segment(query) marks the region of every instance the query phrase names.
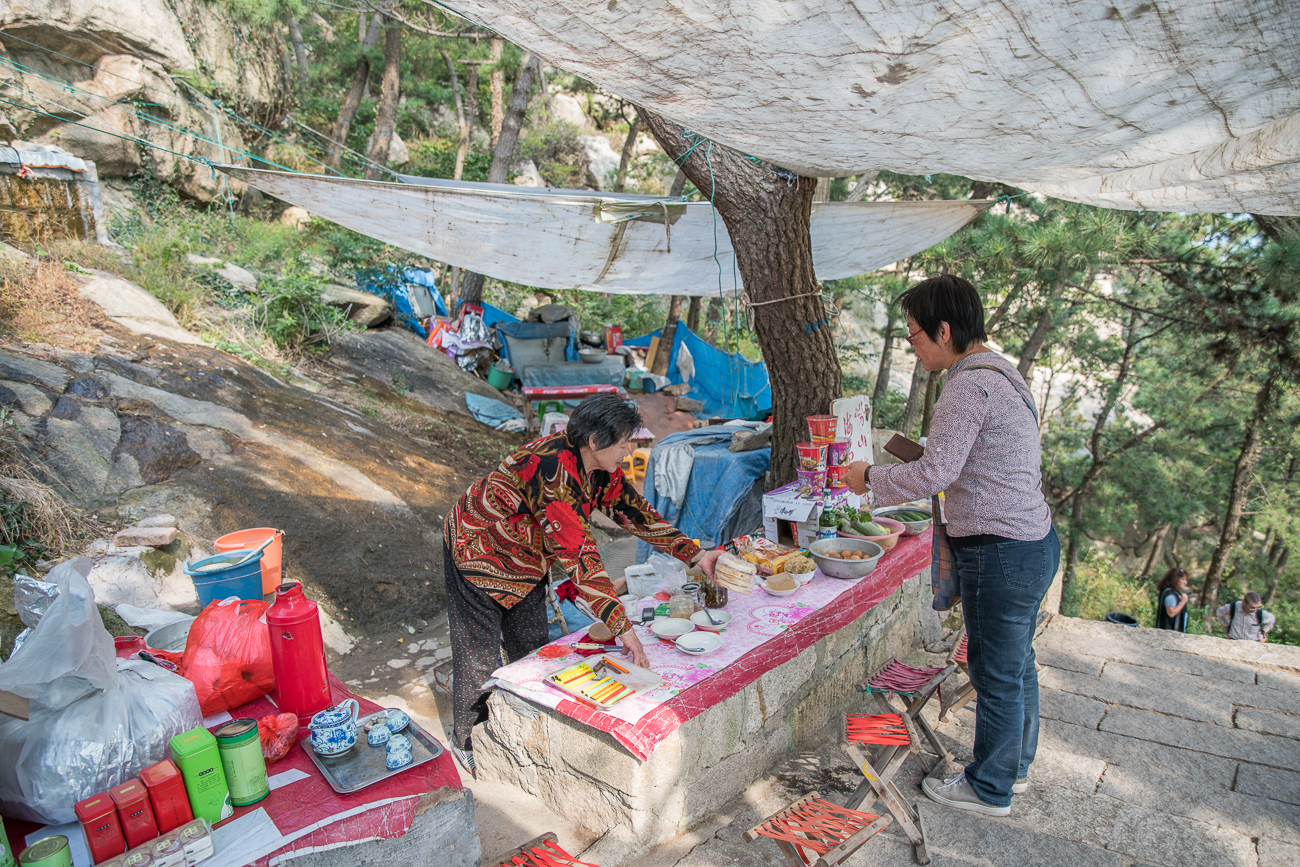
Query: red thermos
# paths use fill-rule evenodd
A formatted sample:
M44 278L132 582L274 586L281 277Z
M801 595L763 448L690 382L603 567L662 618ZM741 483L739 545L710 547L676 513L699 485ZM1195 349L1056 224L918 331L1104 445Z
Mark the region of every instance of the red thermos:
M280 710L297 714L300 726L306 726L314 714L330 706L331 700L318 606L304 595L300 583L282 583L276 591L275 599L265 615L270 634L272 659L276 684L276 703Z

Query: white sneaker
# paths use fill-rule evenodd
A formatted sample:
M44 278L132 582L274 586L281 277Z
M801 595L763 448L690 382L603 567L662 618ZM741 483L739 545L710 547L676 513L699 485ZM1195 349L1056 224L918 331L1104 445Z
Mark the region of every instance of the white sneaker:
M1010 806L999 807L982 801L967 781L963 772L954 777L941 781L928 777L922 781L923 792L932 800L943 805L980 814L1000 817L1009 815Z
M1011 790L1013 794L1021 794L1027 791L1029 783L1027 777L1015 779Z

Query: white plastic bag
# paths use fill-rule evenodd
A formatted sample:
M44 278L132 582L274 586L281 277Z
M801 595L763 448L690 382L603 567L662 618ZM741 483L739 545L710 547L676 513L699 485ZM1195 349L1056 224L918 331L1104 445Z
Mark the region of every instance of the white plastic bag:
M0 668L0 688L53 708L61 707L95 689L103 689L111 685L116 676L114 641L104 627L94 600L94 594L87 580L92 564L88 558L77 558L58 565L48 576L49 581L58 585L58 595L24 642Z
M169 739L202 723L194 687L188 680L143 660L115 660L115 680L105 689L92 691L64 707L54 709L32 701L29 721L9 720L0 723L0 814L30 821L55 824L75 821L74 803L129 780L143 769L169 757Z
M675 558L656 551L650 554L646 562L654 568L659 577L659 585L658 589L671 594L687 582L687 568L685 564Z
M75 821L74 803L130 779L145 767L167 757L170 737L202 724L193 684L149 662L117 660L112 638L102 624L87 577L92 563L85 557L60 564L47 576L59 587L58 595L26 640L0 667L0 688L30 699L30 721L0 720L0 814L37 822L62 823Z

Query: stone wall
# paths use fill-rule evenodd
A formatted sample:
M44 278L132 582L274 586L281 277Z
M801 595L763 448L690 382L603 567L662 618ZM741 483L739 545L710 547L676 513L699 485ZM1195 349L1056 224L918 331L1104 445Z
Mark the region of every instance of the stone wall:
M499 689L490 699L490 720L475 729L473 743L479 780L508 783L538 796L552 809L595 831L613 831L645 847L674 836L740 794L749 784L765 775L789 750L816 739L831 720L858 700L860 681L891 658L904 656L920 642L922 632L938 629L929 603L928 572L905 581L890 597L838 631L822 638L792 659L765 674L733 696L688 721L663 741L645 764L640 762L611 736Z
M94 163L88 161L84 172L44 169L28 170L25 177L7 164L0 165L0 236L9 241L26 244L68 239L104 242L107 238L99 186Z

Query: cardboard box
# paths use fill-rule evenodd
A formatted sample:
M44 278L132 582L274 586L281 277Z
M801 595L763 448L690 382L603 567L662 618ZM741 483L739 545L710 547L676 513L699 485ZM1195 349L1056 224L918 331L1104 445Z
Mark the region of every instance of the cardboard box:
M807 548L816 538L823 506L821 500L806 499L796 494L794 482L763 495L764 536L771 541L788 546ZM863 498L845 489L833 493L834 500L842 499L853 508L861 508Z

